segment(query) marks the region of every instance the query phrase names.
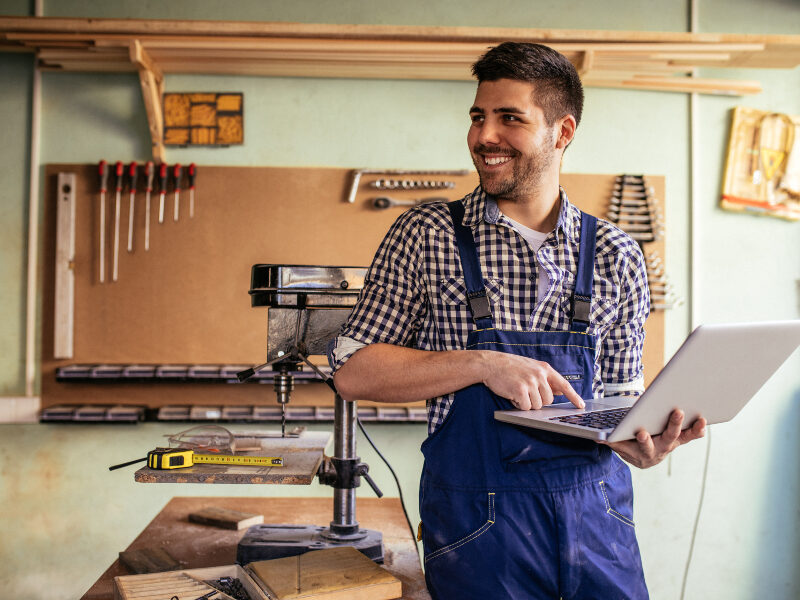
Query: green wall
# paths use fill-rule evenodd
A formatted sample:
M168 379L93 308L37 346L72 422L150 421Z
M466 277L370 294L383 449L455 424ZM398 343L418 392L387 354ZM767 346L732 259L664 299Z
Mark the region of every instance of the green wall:
M694 295L697 322L799 318L800 225L721 212L717 207L731 107L741 104L800 115L800 68L789 71L734 71L722 75L763 81L765 92L752 98L698 97L696 118L699 122L696 221L690 217L689 98L684 94L588 89L584 119L564 164L568 172L638 172L666 174L667 261L671 278L682 296ZM679 450L670 461L648 471L634 471L637 526L651 595L655 600L679 598L708 449L708 481L685 598L701 599L800 598L800 459L800 356L796 353L733 423L712 427L712 438ZM105 467L140 455L177 427L152 423L132 427L0 425L0 501L3 505L0 586L9 597L74 599L83 593L173 495L330 495L330 490L315 485L303 488L134 484L131 470L109 473ZM189 76L167 76L167 91L232 90L245 92L245 145L221 150L169 150L170 161L226 165L445 168L470 167L465 138L474 83ZM605 2L509 0L500 6L477 2L308 2L237 1L108 2L60 0L43 3L46 16L267 20L340 23L485 26L686 31L689 3L625 0ZM0 396L24 394L24 328L28 204L27 199L32 59L26 55L0 54L0 116L4 137L0 150ZM42 79L41 163L146 160L150 139L136 76L44 73ZM800 33L800 5L786 0L697 0L699 31L737 33ZM413 521L417 521L416 494L424 426L374 425L370 431L401 477ZM691 328L688 304L667 313L667 352L674 351ZM360 438L359 449L385 493L395 495L389 474ZM0 2L0 14L30 14L31 2ZM699 243L690 249L690 226L697 230ZM690 266L696 269L696 287L690 290Z

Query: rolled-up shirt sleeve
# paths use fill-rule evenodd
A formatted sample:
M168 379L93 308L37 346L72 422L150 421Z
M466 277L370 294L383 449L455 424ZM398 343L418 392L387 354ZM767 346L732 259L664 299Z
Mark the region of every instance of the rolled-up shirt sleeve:
M381 343L407 346L419 328L426 310L424 286L419 270L420 256L423 251L416 212L412 209L400 216L395 222L381 243L365 278L364 286L352 311L337 336L328 346L328 359L334 373L358 350L368 344Z
M620 259L619 271L620 277L620 296L617 315L613 325L603 338L600 349L600 365L604 391L606 395L625 394L641 394L644 390L644 382L642 356L645 334L644 325L650 311L650 301L645 262L640 248L635 244L631 244L630 251L623 254Z

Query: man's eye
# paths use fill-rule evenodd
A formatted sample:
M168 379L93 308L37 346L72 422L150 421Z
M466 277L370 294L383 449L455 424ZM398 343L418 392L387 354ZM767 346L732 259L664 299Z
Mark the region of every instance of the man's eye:
M474 123L479 123L483 122L484 118L484 116L479 114L472 114L474 115L470 115L471 122Z
M502 116L505 121L516 121L519 119L514 115L508 114L506 114Z

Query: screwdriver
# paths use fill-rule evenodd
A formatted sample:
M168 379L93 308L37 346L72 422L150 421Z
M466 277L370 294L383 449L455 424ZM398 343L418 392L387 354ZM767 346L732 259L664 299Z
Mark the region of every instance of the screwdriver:
M100 241L99 270L99 279L100 283L104 283L105 279L105 224L106 196L108 175L107 162L101 159L98 166L98 172L100 180Z
M146 180L146 205L145 210L146 214L145 217L146 221L145 228L145 250L149 251L150 225L150 206L151 194L153 187L154 169L154 165L153 161L147 161L144 168L144 173Z
M115 215L114 238L114 248L113 261L112 280L117 282L118 276L119 241L120 215L121 194L123 185L123 177L124 167L122 161L117 161L115 166L116 182Z
M160 188L159 195L159 223L164 223L164 215L165 199L167 184L167 167L166 163L161 163L159 169L159 184Z
M196 167L195 163L191 163L188 168L189 191L190 197L190 218L194 217L195 188Z
M174 165L173 175L174 183L174 221L178 222L179 218L179 194L181 181L182 171L181 165L178 163Z
M137 177L138 169L136 161L130 163L128 170L128 174L130 190L129 205L128 243L127 248L128 252L133 252L133 247L134 216L135 214L134 206L137 183Z

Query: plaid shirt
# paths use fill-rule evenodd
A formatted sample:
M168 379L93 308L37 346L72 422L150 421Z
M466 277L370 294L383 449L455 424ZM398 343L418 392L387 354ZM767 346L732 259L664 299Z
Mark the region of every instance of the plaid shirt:
M473 323L466 301L466 289L451 219L445 203L430 203L411 208L396 220L377 251L354 309L330 349L328 359L335 372L358 348L374 343L405 345L428 351L464 350ZM569 331L570 301L579 254L580 210L570 204L563 189L557 226L535 253L501 213L495 200L478 188L464 198L465 210L464 224L472 228L496 328L521 331ZM592 394L639 392L643 391L642 354L645 320L649 313L649 296L644 259L639 246L626 234L608 222L598 219L590 332L597 336L598 343ZM429 434L444 422L454 397L454 393L427 401ZM544 268L551 284L543 295L537 294L537 268Z

